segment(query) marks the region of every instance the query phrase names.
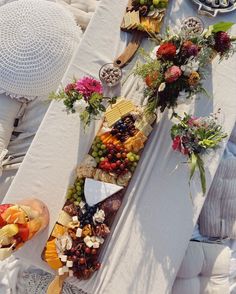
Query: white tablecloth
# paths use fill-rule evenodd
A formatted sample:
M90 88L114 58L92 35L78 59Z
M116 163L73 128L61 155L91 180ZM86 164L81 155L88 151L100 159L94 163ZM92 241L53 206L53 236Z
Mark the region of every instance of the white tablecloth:
M202 195L198 175L194 178L191 188L193 204L189 196L188 175L188 168L186 164L180 164L184 160L181 155L172 151L169 131L172 123L168 120L168 113L165 112L161 121L157 125L146 148L137 171L129 187L125 203L110 240L106 245L102 268L91 280L83 282L76 282L77 286L90 293L117 294L169 293L188 244L193 228L205 199ZM63 110L62 104L55 102L50 107L30 148L4 200L5 203L33 196L42 199L49 206L51 217L50 224L47 231L28 243L17 255L44 269L49 270L46 264L40 259L41 252L57 218L59 211L63 205L67 186L71 179L73 168L82 160L83 156L88 150L99 124L91 128L86 134L81 127L78 116L73 115L68 116ZM70 80L73 76L80 77L87 74L97 77L100 66L106 62L110 62L123 51L129 37L127 33L122 33L119 28L127 2L126 0L103 0L97 10L81 42L73 62L65 76L64 83ZM209 114L220 107L225 131L231 133L236 117L235 113L236 103L235 97L236 87L235 79L236 73L236 56L220 64L215 60L206 83L207 90L214 95L213 99L202 97L188 105L180 105L179 112L190 111L198 115ZM191 1L178 0L170 2L166 23L173 25L182 18L195 14ZM208 187L211 183L223 152L224 146L206 158L206 171ZM131 77L122 88L122 95L138 100L142 99L142 90L141 83ZM227 16L220 16L217 20L231 20L235 19L235 13ZM202 18L208 23L216 21L212 19ZM134 64L135 60L126 68L127 72ZM147 48L150 44L146 42L142 44ZM179 168L174 168L180 163Z

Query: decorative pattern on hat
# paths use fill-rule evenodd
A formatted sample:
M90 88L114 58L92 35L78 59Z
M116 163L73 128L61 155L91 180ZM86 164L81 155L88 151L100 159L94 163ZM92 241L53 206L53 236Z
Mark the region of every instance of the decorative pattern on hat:
M37 97L46 97L51 91L56 90L68 66L82 33L81 29L76 24L71 13L67 11L59 4L53 2L42 0L18 0L0 7L1 30L0 31L0 93L5 93L13 98L31 100Z

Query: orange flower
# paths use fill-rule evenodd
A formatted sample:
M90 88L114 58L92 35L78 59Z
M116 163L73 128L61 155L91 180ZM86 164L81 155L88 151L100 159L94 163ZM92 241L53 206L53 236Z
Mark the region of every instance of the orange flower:
M147 86L151 88L151 87L155 86L155 83L158 77L159 73L156 71L152 73L147 75L145 79L145 82Z
M198 73L196 72L192 72L189 77L188 82L190 86L196 86L198 83L200 79L200 77Z

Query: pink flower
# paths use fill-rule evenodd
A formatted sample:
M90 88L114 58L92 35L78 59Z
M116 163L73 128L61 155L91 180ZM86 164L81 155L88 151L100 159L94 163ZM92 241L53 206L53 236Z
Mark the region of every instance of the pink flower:
M179 78L182 74L182 73L181 69L177 66L174 65L167 69L167 71L165 73L165 79L167 83L172 83L179 79Z
M187 123L190 127L195 125L195 121L199 118L192 116L188 121Z
M188 155L189 153L189 152L188 148L184 147L182 139L184 139L184 136L183 138L179 136L177 136L173 139L173 143L172 146L173 150L178 151L185 155Z
M95 93L102 94L103 90L102 86L100 82L92 78L88 77L84 77L76 82L76 85L75 90L77 91L84 96L85 99L89 99L92 94Z
M181 151L181 137L180 136L176 136L173 140L173 142L172 146L173 150L176 150Z

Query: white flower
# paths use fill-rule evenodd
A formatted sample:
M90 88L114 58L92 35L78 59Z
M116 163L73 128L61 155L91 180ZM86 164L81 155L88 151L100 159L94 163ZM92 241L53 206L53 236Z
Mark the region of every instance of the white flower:
M159 50L160 45L155 47L154 48L150 53L150 57L155 60L156 59L156 55L158 48Z
M94 224L99 223L103 223L105 219L105 212L102 210L97 209L97 212L94 214L93 219Z
M161 83L158 89L158 93L159 92L165 91L164 90L166 86L166 83L164 82L162 83Z
M199 61L197 61L193 58L190 58L187 64L181 66L181 70L183 71L185 76L190 76L191 73L195 71L198 71L199 67Z
M83 112L87 105L87 102L83 99L79 99L81 100L76 100L73 105L73 109L77 112L79 113Z

